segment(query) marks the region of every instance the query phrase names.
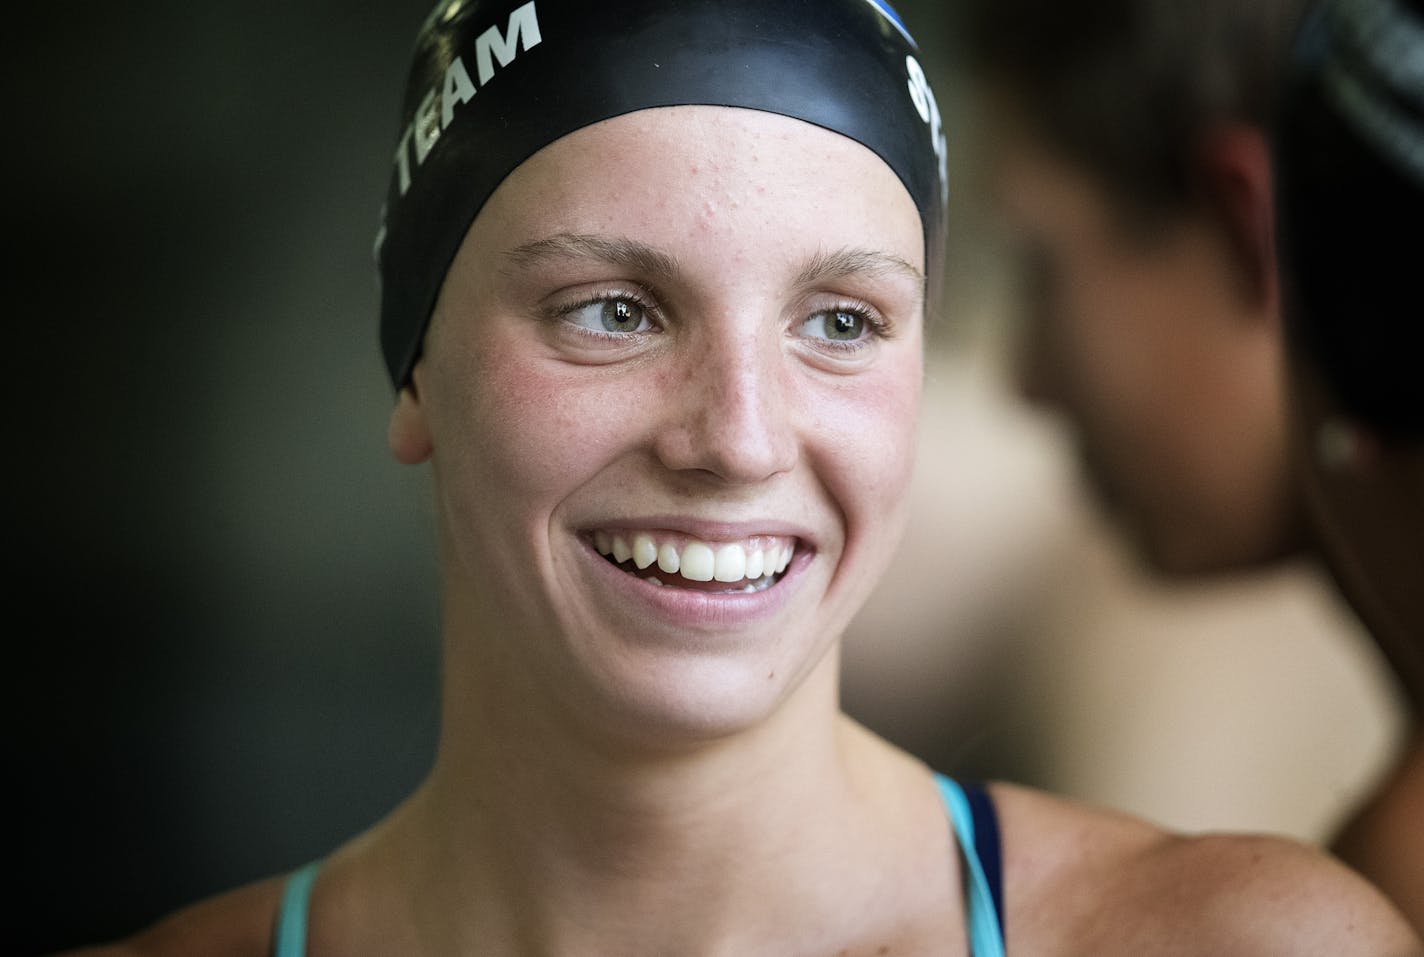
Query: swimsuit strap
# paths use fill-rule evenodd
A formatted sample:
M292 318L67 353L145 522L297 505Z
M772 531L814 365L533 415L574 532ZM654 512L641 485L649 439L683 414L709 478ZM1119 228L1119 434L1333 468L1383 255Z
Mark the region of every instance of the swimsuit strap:
M976 786L964 786L937 773L935 779L950 816L965 867L968 929L972 957L1004 957L1002 875L1000 840L996 814L987 792ZM315 861L292 873L285 885L275 931L274 957L305 957L309 899L321 862Z
M275 929L274 957L305 957L310 892L320 867L321 861L314 861L291 874L285 884L281 904Z
M1004 957L1005 952L1002 922L1002 886L998 826L992 803L983 789L963 787L948 777L936 774L935 779L950 816L964 866L967 926L972 957Z
M1001 938L1004 934L1003 880L1001 852L1001 840L997 814L991 797L984 786L972 783L966 783L961 786L970 804L974 826L975 849L980 859L991 894Z

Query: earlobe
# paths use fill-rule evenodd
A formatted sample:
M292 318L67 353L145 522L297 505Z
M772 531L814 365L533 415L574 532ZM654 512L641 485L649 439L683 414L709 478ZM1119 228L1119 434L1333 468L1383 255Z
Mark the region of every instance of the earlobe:
M1327 471L1338 472L1364 473L1373 470L1380 457L1379 442L1372 432L1352 420L1340 415L1329 415L1321 422L1317 431L1315 453L1320 466Z
M1245 124L1231 124L1213 130L1202 141L1198 162L1209 200L1216 206L1229 239L1235 249L1246 291L1272 322L1277 322L1280 299L1273 202L1273 174L1267 137L1261 129Z
M388 442L394 457L403 464L416 465L428 461L433 451L433 444L425 418L423 408L413 381L400 389L396 405L391 414L388 432Z

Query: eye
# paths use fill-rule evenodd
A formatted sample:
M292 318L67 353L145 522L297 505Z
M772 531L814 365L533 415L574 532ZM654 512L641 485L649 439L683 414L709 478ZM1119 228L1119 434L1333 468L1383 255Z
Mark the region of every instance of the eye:
M875 328L871 319L860 311L843 307L832 309L813 312L802 324L802 332L809 338L844 344L856 343L866 338Z
M649 316L647 308L641 303L625 296L610 296L575 306L564 313L563 318L571 324L595 333L608 334L633 334L653 331L655 328Z

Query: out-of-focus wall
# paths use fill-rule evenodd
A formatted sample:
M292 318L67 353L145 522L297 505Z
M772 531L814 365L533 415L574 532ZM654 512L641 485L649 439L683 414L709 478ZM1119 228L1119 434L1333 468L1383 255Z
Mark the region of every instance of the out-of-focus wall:
M6 563L12 758L18 897L7 902L7 953L25 954L128 932L179 904L315 856L384 813L428 767L435 727L436 591L423 479L392 464L384 446L391 394L378 357L371 247L387 177L409 41L425 12L424 3L26 4L5 13L7 323L6 382L10 391Z

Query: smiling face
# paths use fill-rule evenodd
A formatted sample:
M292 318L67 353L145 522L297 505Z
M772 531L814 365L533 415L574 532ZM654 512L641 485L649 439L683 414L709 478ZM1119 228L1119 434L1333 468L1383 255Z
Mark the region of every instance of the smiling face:
M752 111L707 106L640 111L583 129L539 151L502 184L474 222L447 276L420 363L392 423L393 444L406 461L432 455L443 549L449 682L476 681L482 692L658 740L723 734L768 715L826 661L826 653L885 568L902 525L921 377L924 250L920 221L911 198L890 169L862 145L799 121Z

